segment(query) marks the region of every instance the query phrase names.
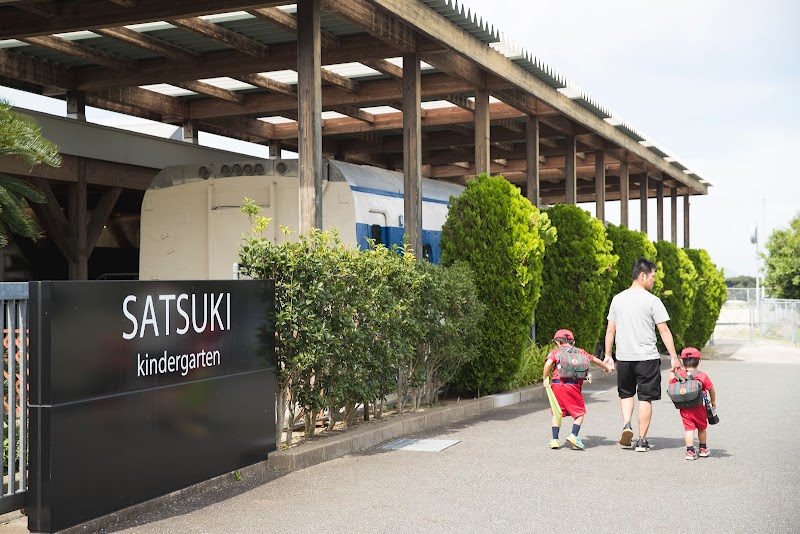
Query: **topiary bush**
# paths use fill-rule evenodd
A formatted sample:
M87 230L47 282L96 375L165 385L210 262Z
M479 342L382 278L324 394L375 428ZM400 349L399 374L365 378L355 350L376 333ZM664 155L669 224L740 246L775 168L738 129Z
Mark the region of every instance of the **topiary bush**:
M610 300L611 285L617 273L618 256L612 252L612 243L608 238L602 222L592 217L584 210L574 205L558 204L548 209L546 213L558 231L559 241L547 249L544 259L542 294L536 309L536 331L538 340L549 340L559 328L569 328L575 336L576 345L585 348L591 352L604 329L606 313Z
M655 262L657 266L655 282L651 292L656 295L661 295L663 291L663 282L664 274L663 269L657 260L657 251L655 245L650 241L645 233L631 230L626 227L609 224L606 228L607 237L612 241L612 252L618 256L617 273L612 283L611 293L612 297L622 291L629 288L632 282L632 269L636 259L643 258Z
M724 273L715 266L706 250L702 249L683 249L692 262L697 272L696 291L692 320L684 335L685 344L699 349L705 346L713 332L723 304L726 300L727 290Z
M555 241L555 229L551 227L548 216L534 207L520 193L519 189L500 176L481 175L467 183L466 189L456 198L452 198L448 217L442 229L442 264L448 266L459 260L468 264L474 273L479 298L487 307L486 314L480 325L480 355L458 373L456 382L459 389L482 394L495 392L505 388L519 367L520 357L529 333L533 313L540 296L542 260L546 242Z
M669 325L677 352L686 346L685 333L692 319L697 271L686 253L671 242L662 240L655 243L658 254L658 259L662 265L664 273L664 288L660 296L670 317ZM664 352L665 348L659 335L658 337L659 350Z

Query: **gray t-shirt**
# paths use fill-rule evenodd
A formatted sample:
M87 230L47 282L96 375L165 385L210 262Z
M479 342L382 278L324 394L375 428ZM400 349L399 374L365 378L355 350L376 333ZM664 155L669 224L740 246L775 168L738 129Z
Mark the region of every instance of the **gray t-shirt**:
M660 299L648 291L628 288L613 297L608 316L608 321L614 321L616 326L615 340L616 344L616 359L623 361L642 361L660 358L656 345L656 325L670 319L667 311Z

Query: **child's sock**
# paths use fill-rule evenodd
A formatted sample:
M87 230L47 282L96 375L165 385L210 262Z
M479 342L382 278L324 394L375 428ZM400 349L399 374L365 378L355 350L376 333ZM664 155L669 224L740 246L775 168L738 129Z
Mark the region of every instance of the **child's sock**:
M706 444L704 443L700 443L699 446L699 448L703 449L707 448Z
M559 436L560 427L553 426L552 429L552 439L557 440Z
M693 452L695 451L694 446L687 446L686 448L688 453L690 451Z
M582 425L574 424L573 423L572 430L572 434L576 436L577 436L580 430L581 426Z

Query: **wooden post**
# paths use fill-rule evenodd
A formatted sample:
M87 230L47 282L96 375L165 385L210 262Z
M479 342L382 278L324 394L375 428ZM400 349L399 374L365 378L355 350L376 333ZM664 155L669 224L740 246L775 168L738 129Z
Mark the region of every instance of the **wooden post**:
M621 161L620 166L620 225L627 227L629 226L629 201L630 195L629 186L629 166L627 161Z
M298 126L298 144L300 232L305 234L310 228L322 228L322 145L321 122L321 67L320 0L300 0L297 5L297 14Z
M604 150L599 150L595 152L595 180L596 214L596 218L601 221L605 221L605 184L606 180L604 156Z
M671 242L677 246L677 190L678 184L676 182L671 189Z
M574 135L567 135L564 140L565 146L565 204L574 205L577 203L577 190L576 167L576 140Z
M421 167L421 79L420 58L418 53L408 53L403 55L403 127L404 163L403 167L404 177L404 229L418 261L422 261L422 243L421 232L422 228Z
M489 92L484 88L477 88L475 95L475 111L474 115L475 137L475 174L491 173L490 158L490 124L489 101Z
M684 196L684 205L683 209L684 221L683 220L684 228L683 226L684 234L684 248L690 248L690 196L688 192Z
M657 240L660 241L664 239L664 189L663 180L658 181L656 186L657 204Z
M81 157L79 165L78 178L77 182L68 184L68 220L72 235L77 245L77 258L73 261L69 260L69 274L70 280L88 280L87 229L88 218L87 211L87 191L86 160Z
M540 129L538 116L526 116L526 169L527 197L533 206L538 208L540 204L540 182L539 177L540 163L539 159L540 155L540 147L539 143Z
M183 119L183 140L189 143L198 144L199 140L198 136L197 121L193 119Z
M66 91L67 116L70 118L86 122L86 114L85 110L86 104L86 95L84 91Z
M646 234L648 233L648 179L647 172L644 172L640 181L640 231Z
M269 157L274 159L281 158L282 152L282 143L280 139L270 139L269 142Z

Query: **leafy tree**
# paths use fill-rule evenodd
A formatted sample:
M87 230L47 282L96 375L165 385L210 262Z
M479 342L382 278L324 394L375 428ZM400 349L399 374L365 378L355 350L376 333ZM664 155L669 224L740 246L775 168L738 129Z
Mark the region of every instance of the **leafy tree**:
M723 304L727 296L727 289L723 272L718 270L705 249L684 249L697 271L696 290L692 319L684 335L685 345L701 348L707 343L713 332Z
M772 289L772 293L776 298L793 299L800 299L800 212L790 222L788 228L780 228L773 231L768 238L766 245L766 270L765 285Z
M31 117L12 111L10 102L0 100L0 157L19 157L32 166L42 163L56 167L61 165L61 159L58 147L43 137L39 126ZM39 203L46 202L43 193L23 180L9 176L0 175L0 247L7 246L10 233L14 233L36 240L43 235L37 224L27 213L28 201Z
M452 199L448 217L442 229L442 264L448 266L459 260L467 263L474 273L479 299L488 306L480 328L481 340L478 359L464 367L458 376L459 386L466 390L482 393L495 392L505 388L519 367L521 354L527 340L533 313L539 298L542 284L541 273L545 244L555 241L556 231L551 226L547 214L542 213L520 194L518 189L501 176L481 175L467 183L466 188L459 197Z
M626 227L609 224L606 228L608 238L613 242L612 252L620 257L617 266L617 274L612 284L611 293L612 297L622 291L629 288L632 282L632 269L636 259L643 258L655 262L657 266L655 282L651 293L661 295L663 288L664 271L657 259L657 251L655 245L650 241L645 233L631 230Z
M697 277L697 272L691 260L683 249L679 249L671 242L662 240L655 243L658 254L658 259L662 264L664 272L664 289L660 297L670 317L669 326L673 336L676 350L686 346L684 336L691 321L695 296L695 284ZM665 349L659 335L657 336L659 349L663 352Z
M725 281L727 287L732 288L756 288L756 282L755 277L751 276L738 276L736 277L726 278Z
M606 313L608 308L612 283L617 274L618 256L612 252L612 243L608 238L602 222L590 216L588 212L576 206L558 203L546 212L558 232L558 242L547 248L544 260L542 293L536 311L537 339L548 340L559 328L569 328L575 336L576 345L592 351L604 328Z

